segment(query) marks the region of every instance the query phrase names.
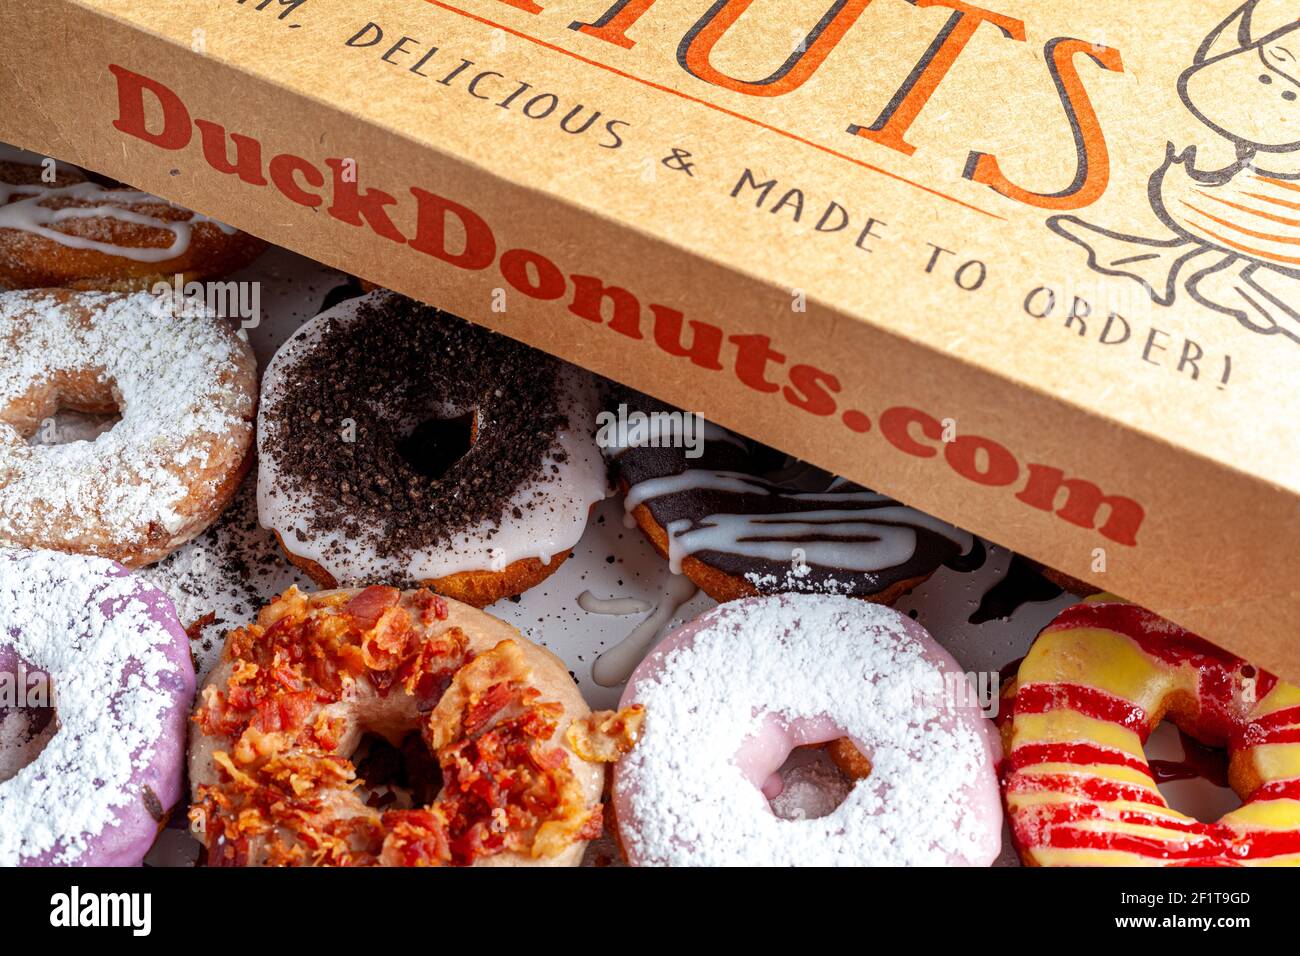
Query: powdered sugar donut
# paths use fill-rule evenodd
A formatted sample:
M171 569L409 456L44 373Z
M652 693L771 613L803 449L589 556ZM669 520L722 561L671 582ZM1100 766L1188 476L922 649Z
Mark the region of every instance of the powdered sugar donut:
M0 549L0 674L15 675L15 687L35 687L32 673L52 684L57 720L27 752L34 759L19 768L9 765L0 786L0 865L140 865L165 817L180 796L186 724L195 681L186 635L165 595L108 560L43 551ZM30 715L19 709L0 710L0 740L24 742Z
M995 766L1001 753L993 725L968 701L949 701L952 689L967 686L955 662L915 621L891 609L842 596L789 595L741 600L712 610L668 637L634 672L619 706L643 705L646 715L639 742L614 768L613 793L620 840L631 863L644 865L990 865L1000 851L1002 818ZM770 811L773 777L793 748L847 738L870 762L870 771L831 814L815 819L780 820Z
M323 586L418 582L478 608L533 587L556 570L582 536L591 507L606 496L605 468L593 435L598 403L591 376L492 331L386 291L345 302L310 321L276 353L264 376L258 428L260 520L275 531L291 560Z
M144 293L80 293L57 291L0 293L0 481L0 545L61 550L98 555L135 567L156 561L197 534L217 516L233 494L248 465L256 403L255 362L248 344L224 321L193 301ZM28 439L41 436L59 410L122 414L120 422L94 440L56 444Z
M225 274L250 262L266 248L263 241L153 195L122 186L104 186L90 180L80 169L0 144L0 289L52 287L131 290L149 288L157 280L198 279Z

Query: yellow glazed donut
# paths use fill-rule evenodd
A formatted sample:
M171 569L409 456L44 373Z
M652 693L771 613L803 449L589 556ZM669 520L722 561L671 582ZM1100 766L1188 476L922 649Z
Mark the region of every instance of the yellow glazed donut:
M1014 840L1027 865L1198 866L1300 864L1300 689L1261 671L1150 612L1129 604L1104 599L1067 608L1040 634L1004 693L1003 726L1005 753L1003 791ZM1245 804L1213 823L1204 823L1170 808L1158 789L1143 748L1149 733L1165 718L1202 743L1228 749L1228 781Z

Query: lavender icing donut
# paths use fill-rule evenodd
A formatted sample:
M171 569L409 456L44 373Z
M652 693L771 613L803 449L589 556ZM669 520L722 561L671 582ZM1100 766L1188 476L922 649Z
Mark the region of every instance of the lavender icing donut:
M139 866L171 807L180 799L187 720L196 681L184 631L165 595L109 560L51 552L0 549L0 674L18 678L9 685L27 693L48 677L57 717L50 722L48 710L33 723L21 708L0 707L0 745L25 749L25 767L0 758L0 866L31 865Z
M645 720L639 742L615 768L612 791L620 842L634 865L990 865L1001 850L1002 814L995 768L1001 752L994 728L970 698L957 700L950 688L967 686L955 660L914 621L893 609L840 596L790 595L740 600L712 610L672 634L635 670L619 706L644 705ZM777 771L794 748L847 738L871 764L870 774L855 783L842 803L826 816L810 819L778 819L767 802L781 795Z

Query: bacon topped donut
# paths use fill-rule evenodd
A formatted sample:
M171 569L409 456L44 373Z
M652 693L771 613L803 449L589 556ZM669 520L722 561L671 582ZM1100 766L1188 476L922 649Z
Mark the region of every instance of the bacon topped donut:
M264 250L265 242L156 196L126 187L100 185L75 166L53 163L31 153L0 145L0 289L59 287L129 291L148 288L160 280L171 280L178 274L189 280L220 276L246 265Z
M1300 865L1300 689L1254 667L1146 610L1124 603L1101 600L1068 607L1039 636L1003 695L1013 706L1003 709L1005 753L1003 790L1016 844L1026 865ZM1210 824L1171 809L1158 789L1142 745L1163 718L1204 744L1227 748L1230 784L1245 805Z
M261 611L256 624L230 632L221 661L201 693L192 731L190 771L194 800L189 819L212 865L578 865L586 841L600 834L603 767L579 758L565 736L572 723L590 714L562 662L497 618L424 589L402 592L384 585L304 595L294 587ZM353 760L366 731L397 745L417 730L437 766L436 797L421 806L407 793L376 799Z

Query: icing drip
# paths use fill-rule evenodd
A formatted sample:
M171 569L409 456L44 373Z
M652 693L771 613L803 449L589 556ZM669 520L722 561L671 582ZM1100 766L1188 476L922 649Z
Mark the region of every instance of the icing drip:
M70 248L101 253L141 262L163 262L184 254L189 247L194 226L200 223L210 223L227 235L234 235L234 228L198 213L192 212L154 195L128 188L110 188L91 181L83 181L61 186L0 183L0 228L32 234ZM129 246L61 231L60 225L76 221L99 219L171 233L172 239L168 246ZM40 158L12 150L0 151L0 161L40 166ZM135 206L161 206L183 214L183 218L164 218L139 211Z
M1009 619L1022 605L1052 600L1063 594L1064 590L1042 576L1035 565L1019 555L1012 555L1005 575L984 593L977 608L969 615L968 622L972 624L981 624L989 621Z
M695 595L697 588L688 578L675 574L668 581L665 595L656 605L653 611L623 640L599 656L592 668L593 681L604 687L615 687L626 682L638 665L649 651L664 628L671 620L679 608Z
M622 598L604 599L598 598L589 590L584 590L579 596L577 600L578 605L585 611L589 613L620 616L642 613L651 610L652 605L639 599L633 598Z

